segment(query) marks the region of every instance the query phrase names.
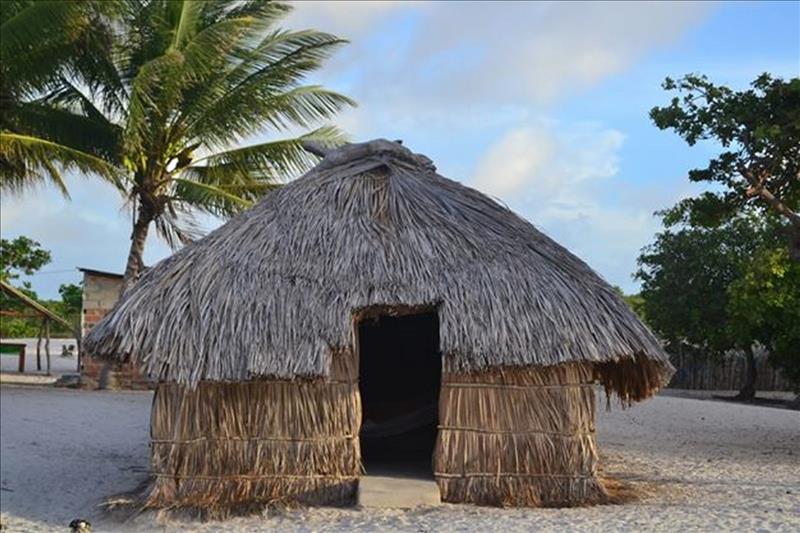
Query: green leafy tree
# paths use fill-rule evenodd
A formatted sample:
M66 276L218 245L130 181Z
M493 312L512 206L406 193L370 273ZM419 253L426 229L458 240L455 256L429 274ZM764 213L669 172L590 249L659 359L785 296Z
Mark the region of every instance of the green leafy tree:
M82 311L83 289L79 284L62 284L59 288L59 293L61 297L61 301L64 307L65 314L70 315L78 314Z
M673 347L685 344L695 347L698 352L712 358L720 356L727 350L743 349L748 357L748 377L745 382L755 381L755 363L751 349L754 339L743 337L731 327L729 310L730 304L729 286L742 276L757 246L770 238L771 232L761 217L751 214L734 218L715 228L685 226L668 228L656 236L655 242L643 249L638 259L639 268L634 276L642 283L641 293L643 312L649 324Z
M0 280L9 283L19 278L21 274L29 275L33 274L52 261L50 251L42 249L39 243L25 236L21 236L14 239L0 239ZM0 336L8 338L27 337L36 335L38 331L38 323L32 319L4 316L0 318ZM25 305L0 290L0 308L6 311L26 312ZM37 299L37 295L31 288L30 283L26 282L16 287L32 299Z
M742 344L756 340L768 348L771 362L795 385L795 390L800 393L800 263L790 260L788 253L784 248L761 247L753 256L746 266L741 276L730 284L727 291L729 312L732 330ZM748 395L755 392L747 390Z
M20 236L12 240L0 239L0 279L7 282L19 278L20 274L31 275L40 269L51 261L51 255L49 251L42 249L39 243L25 236Z
M62 175L64 171L77 171L98 176L117 184L121 169L115 163L119 134L112 134L96 120L89 102L80 100L78 87L100 91L107 81L114 79L114 70L111 64L112 25L119 6L116 1L100 2L3 0L0 4L0 188L17 192L43 182L51 183L68 195ZM69 90L75 96L71 102L46 97L54 90L61 94Z
M125 272L126 285L135 279L142 266L142 254L151 225L173 248L190 241L199 234L193 214L202 213L225 217L238 212L289 177L299 174L316 160L301 147L304 141L335 143L343 141L338 129L321 125L353 101L344 96L316 85L302 85L306 76L318 68L344 41L332 35L312 30L286 31L276 25L291 9L284 3L257 0L123 0L114 3L114 41L100 62L104 67L97 83L77 84L68 75L49 85L39 101L81 116L91 123L93 138L107 141L97 152L112 167L124 169L122 186L126 203L135 215ZM298 128L308 133L291 139L245 143L256 136L284 131Z
M642 320L646 321L646 316L644 306L644 298L639 294L625 294L621 287L615 285L613 288L623 299L628 305Z
M668 212L665 221L671 225L688 217L691 224L710 227L731 219L750 207L775 214L782 220L780 231L786 237L791 257L800 261L800 116L800 77L784 81L762 73L747 90L737 91L713 83L702 75L688 75L678 80L667 78L663 89L677 93L668 106L653 108L649 114L658 128L675 130L691 146L703 140L718 143L723 150L705 167L689 171L690 181L714 183L714 190L683 201Z

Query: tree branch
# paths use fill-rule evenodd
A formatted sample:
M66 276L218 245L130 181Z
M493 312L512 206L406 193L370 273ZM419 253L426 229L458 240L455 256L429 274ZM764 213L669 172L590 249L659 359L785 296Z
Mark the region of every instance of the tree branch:
M745 192L748 197L759 197L767 203L778 213L785 217L795 227L800 228L800 216L783 203L783 202L768 190L765 186L768 176L765 170L757 177L749 168L739 165L738 169L740 173L747 181L750 185Z

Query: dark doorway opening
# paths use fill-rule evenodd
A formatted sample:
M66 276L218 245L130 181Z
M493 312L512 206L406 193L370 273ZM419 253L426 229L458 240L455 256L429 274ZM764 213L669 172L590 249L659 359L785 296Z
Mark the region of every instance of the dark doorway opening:
M432 478L432 459L438 425L438 403L441 380L441 356L439 352L439 325L437 312L433 311L399 316L380 315L362 319L358 322L359 350L359 384L362 406L362 422L360 438L362 458L367 474L392 474L415 477Z

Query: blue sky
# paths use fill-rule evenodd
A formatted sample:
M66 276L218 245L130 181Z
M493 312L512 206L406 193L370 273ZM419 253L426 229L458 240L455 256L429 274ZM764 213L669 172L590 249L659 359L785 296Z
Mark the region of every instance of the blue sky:
M312 79L346 93L359 101L359 107L343 114L336 122L357 141L377 137L403 140L405 145L434 159L441 173L479 189L499 199L588 262L610 282L634 292L637 287L631 276L639 249L651 241L660 224L651 214L700 189L686 180L686 171L705 162L715 149L706 143L689 149L674 133L657 130L648 119L649 108L668 102L669 95L659 88L664 77L696 72L741 89L764 70L786 78L800 75L800 2L650 3L307 2L298 4L285 26L312 27L346 37L352 42ZM42 297L57 297L58 284L78 281L77 265L118 272L124 268L131 222L114 191L89 178L70 178L71 202L46 188L18 198L3 197L0 219L3 238L26 234L53 252L53 263L29 280ZM145 259L150 264L168 255L171 251L153 235L148 242Z

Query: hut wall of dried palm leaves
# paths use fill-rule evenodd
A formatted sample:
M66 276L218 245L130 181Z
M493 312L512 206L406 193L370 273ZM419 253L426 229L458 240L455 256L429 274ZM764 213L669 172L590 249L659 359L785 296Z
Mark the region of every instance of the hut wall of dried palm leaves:
M359 477L363 471L358 442L361 414L355 358L343 353L333 359L334 367L328 380L261 380L242 383L201 383L194 389L176 384L160 384L154 400L151 422L153 482L144 507L194 509L211 518L258 509L264 505L293 502L315 505L355 505ZM444 502L510 506L572 506L606 502L609 498L597 476L598 460L594 436L595 392L593 386L596 375L591 366L573 364L550 367L508 368L487 372L463 373L444 371L439 404L439 430L434 456L434 472Z
M144 504L145 508L189 509L214 518L251 511L267 505L294 503L317 505L350 505L356 502L361 463L358 436L361 420L361 410L357 388L357 372L353 374L352 357L335 357L330 379L298 380L260 380L241 383L202 382L194 389L176 383L161 383L156 391L151 417L151 468L153 480Z
M440 398L439 431L434 457L435 475L444 502L512 506L570 506L606 502L607 495L597 476L598 459L595 442L595 395L592 366L569 364L550 367L508 368L476 373L444 372Z

